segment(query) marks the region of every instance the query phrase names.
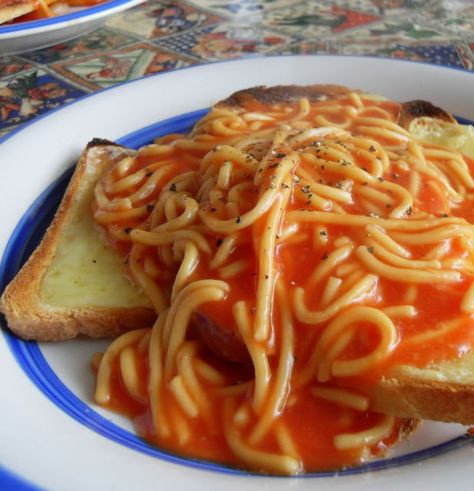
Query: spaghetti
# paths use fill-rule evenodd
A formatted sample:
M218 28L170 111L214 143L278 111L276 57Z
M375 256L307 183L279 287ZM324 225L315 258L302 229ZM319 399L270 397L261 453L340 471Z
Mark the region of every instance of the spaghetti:
M159 316L153 328L133 331L115 340L100 360L97 377L96 402L134 416L139 433L162 447L179 453L278 474L295 474L305 470L332 469L357 464L397 441L407 422L370 412L370 399L357 389L360 379L375 381L396 364L407 363L418 366L457 355L459 347L472 345L470 326L474 303L473 227L466 196L473 190L473 162L453 149L419 140L397 124L400 104L349 91L328 100L300 100L265 104L250 98L237 108L219 104L200 120L189 135L167 135L115 165L95 188L94 218L127 261L131 277L148 294Z

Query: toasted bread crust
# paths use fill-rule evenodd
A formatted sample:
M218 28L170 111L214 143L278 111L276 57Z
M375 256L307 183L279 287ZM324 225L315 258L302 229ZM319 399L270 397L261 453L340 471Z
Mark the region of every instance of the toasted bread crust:
M398 121L398 124L404 128L407 129L413 120L422 117L427 117L448 122L450 123L457 124L456 120L451 114L427 101L421 100L415 100L402 103Z
M366 388L371 400L372 408L377 411L404 417L409 417L470 425L474 424L474 386L447 381L427 380L404 376L398 376L390 378L384 378L372 387Z
M236 109L244 107L248 104L257 102L265 105L269 105L281 103L290 103L298 100L304 97L312 101L324 100L343 96L355 91L340 85L329 85L320 85L298 86L294 85L288 86L277 86L271 87L259 86L243 90L236 92L229 97L219 102L215 107L219 108L223 107Z
M40 341L56 341L70 339L82 334L94 337L114 337L128 330L152 325L156 316L154 309L144 308L105 308L97 307L65 308L53 307L42 303L39 295L42 279L55 254L58 240L66 223L81 180L92 160L102 167L98 171L97 177L101 176L111 159L94 159L100 154L113 155L114 162L130 153L129 150L105 140L94 140L87 147L82 155L56 215L40 244L11 283L6 288L0 300L0 310L6 316L8 327L18 335L25 339L34 339Z

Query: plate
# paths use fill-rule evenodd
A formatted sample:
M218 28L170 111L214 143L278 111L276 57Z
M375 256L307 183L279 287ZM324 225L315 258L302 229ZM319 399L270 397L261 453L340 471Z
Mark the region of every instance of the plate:
M49 18L0 26L0 55L14 54L43 48L70 40L93 30L101 25L109 16L144 2L144 0L110 0L96 6L87 8L69 8L64 14Z
M11 480L16 480L19 489L43 488L50 489L142 489L211 490L270 489L280 491L295 486L304 491L316 488L338 490L363 488L369 490L410 488L421 483L432 490L445 489L454 483L467 486L470 481L473 447L462 426L427 422L408 442L398 446L388 458L355 470L340 472L336 479L332 473L293 478L258 477L216 465L188 460L161 452L135 437L128 422L113 414L96 407L91 401L93 378L88 366L91 354L105 347L104 341L78 340L47 345L20 341L4 329L0 338L0 391L2 398L0 409L0 464L0 488L5 488ZM474 119L474 100L470 95L474 87L474 73L409 62L360 57L292 56L240 60L188 68L135 81L91 95L36 120L0 141L0 193L2 197L0 243L3 258L0 268L0 282L10 276L43 229L67 182L69 169L86 143L94 137L120 139L129 145L141 145L157 134L187 127L201 115L203 110L236 90L255 85L338 83L379 93L398 100L425 98L463 118Z

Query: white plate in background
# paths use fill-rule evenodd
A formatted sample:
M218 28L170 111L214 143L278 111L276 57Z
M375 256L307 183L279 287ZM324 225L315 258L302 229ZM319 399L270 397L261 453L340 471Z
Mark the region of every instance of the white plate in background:
M144 2L146 0L106 0L105 2L92 7L65 8L62 15L31 21L0 25L0 55L15 54L40 49L70 40L97 28L111 15L122 11Z

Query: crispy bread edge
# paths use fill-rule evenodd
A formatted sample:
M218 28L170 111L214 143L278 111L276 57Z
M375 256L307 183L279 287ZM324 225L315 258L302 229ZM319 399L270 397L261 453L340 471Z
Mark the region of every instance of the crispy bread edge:
M421 100L415 100L402 103L398 120L398 124L407 130L413 120L423 117L428 117L436 120L440 120L457 125L457 122L453 115L427 101Z
M403 417L414 417L423 419L447 422L454 422L471 426L474 422L474 385L461 384L450 381L443 381L429 380L405 376L397 376L383 379L374 386L365 388L371 400L371 408L382 413L391 414Z
M57 341L70 339L82 334L94 337L114 337L128 330L152 325L156 315L152 309L138 307L134 308L63 308L50 306L42 303L39 294L42 278L55 254L58 240L67 221L82 178L95 159L102 167L97 169L97 178L106 170L106 161L94 157L113 148L114 152L121 147L106 140L95 139L88 144L79 161L63 199L51 224L47 230L40 244L5 290L0 300L0 311L5 315L8 327L16 334L25 339L34 339L40 341ZM124 151L116 155L125 155L130 151L122 147Z
M283 86L272 86L274 87L258 86L242 90L234 93L227 98L217 103L214 108L241 108L250 103L257 102L265 105L294 102L303 97L307 97L311 101L323 100L340 97L352 92L360 92L340 85L329 84L325 85L315 84L316 85L300 86L295 85Z
M265 86L258 86L235 92L227 98L217 103L214 107L238 110L249 104L258 103L265 105L294 102L303 97L307 97L310 101L327 100L344 96L352 92L363 93L363 91L358 89L351 89L342 85L328 84L313 84L315 85L301 86L296 85L267 87ZM425 100L413 100L401 103L401 105L397 123L404 128L408 129L410 123L415 119L422 117L428 117L436 120L440 120L457 125L457 122L453 115L441 108Z

